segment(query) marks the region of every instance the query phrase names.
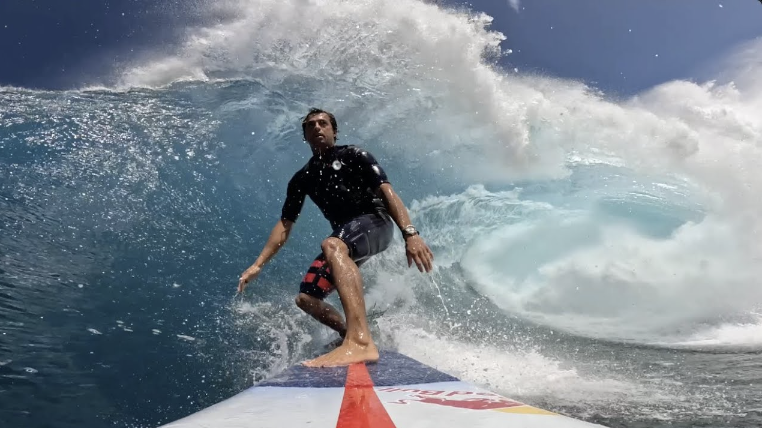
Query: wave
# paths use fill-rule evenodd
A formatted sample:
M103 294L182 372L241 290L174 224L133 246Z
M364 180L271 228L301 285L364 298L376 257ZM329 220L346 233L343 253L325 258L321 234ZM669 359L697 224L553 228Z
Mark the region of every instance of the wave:
M755 112L762 99L762 90L752 77L759 68L759 41L745 46L725 65L722 80L700 83L671 81L626 100L612 100L579 83L502 71L493 60L501 55L502 34L489 30L490 16L414 1L380 2L240 0L208 6L227 19L213 26L192 29L179 52L124 70L118 93L142 94L143 99L157 98L168 104L155 111L172 116L171 97L199 97L211 87L216 93L204 99L219 117L204 125L206 134L189 133L199 144L183 141L184 148L158 148L129 148L136 169L124 173L128 183L152 186L168 160L199 155L215 157L219 149L201 142L230 117L257 111L268 122L250 127L257 142L274 141L281 164L297 164L299 159L289 159L286 140L294 136L293 123L309 105L320 104L336 112L343 124L340 136L368 146L392 163L398 162L403 191L427 203L412 206L430 223L435 242L440 231L450 231L438 249L446 263L460 263L473 284L498 304L533 321L583 335L637 341L681 340L694 333L685 325L702 325L751 311L761 298L753 285L759 270L761 224L758 193L762 183L755 167L761 159L762 124ZM521 208L534 199L549 206L517 214L515 201L501 194L471 189L457 197L458 189L470 185L536 188L522 196ZM112 170L105 133L91 152L85 144L76 153L80 163ZM433 212L431 195L448 193L459 200L456 218ZM57 170L58 177L81 176L88 167ZM119 119L137 123L145 119L137 117Z
M86 300L109 318L140 314L143 324L173 335L196 338L197 356L242 387L239 366L256 367L242 379L261 378L305 356L320 329L293 309L295 287L329 227L308 203L289 244L260 277L250 305L229 305L237 274L252 262L278 215L287 180L310 156L298 129L298 120L313 104L335 112L339 120L339 142L364 145L380 159L436 256L436 270L429 277L407 267L401 241L363 267L369 309L377 336L432 364L447 367L446 361L423 351L432 346L467 354L474 348L491 357L462 376L482 383L478 369L530 365L550 379L563 379L570 388L558 390L565 396L577 387L603 402L611 391L638 403L673 403L683 390L645 387L636 375L569 370L606 359L572 362L578 345L557 348L562 341L619 342L685 348L758 349L762 228L759 165L762 161L762 88L757 82L762 42L745 45L713 81L670 81L628 99L614 99L580 83L501 70L497 61L504 36L489 29L490 16L416 1L232 0L207 6L224 19L215 25L189 29L184 45L172 54L159 53L120 72L118 86L94 83L82 91L50 92L3 88L0 92L0 207L15 229L0 236L0 245L13 250L13 264L1 280L25 290L60 283L70 288L50 308ZM49 341L60 348L68 335L83 342L117 340L103 322L86 321L75 333L57 332ZM551 385L531 376L514 385L508 377L498 380L497 389L524 388L527 396L548 394ZM22 274L35 271L25 260L68 277L41 282ZM14 330L11 343L21 343L39 327ZM226 323L232 318L242 335L230 339ZM27 301L22 295L10 294L6 302Z

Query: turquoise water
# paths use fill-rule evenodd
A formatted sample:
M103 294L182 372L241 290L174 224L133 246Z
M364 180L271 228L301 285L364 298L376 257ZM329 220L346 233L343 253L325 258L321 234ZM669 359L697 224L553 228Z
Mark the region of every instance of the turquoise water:
M628 100L612 100L577 83L523 75L493 66L500 35L488 31L486 17L441 11L430 5L405 0L386 7L360 1L316 16L275 1L230 3L236 17L215 27L194 29L178 52L157 54L81 90L48 92L16 88L0 88L0 414L13 427L157 426L218 402L313 353L331 335L299 312L292 302L300 279L330 229L313 204L307 203L290 241L243 298L234 297L238 275L255 259L280 212L287 180L311 155L299 132L299 119L313 104L333 111L339 119L339 143L364 145L381 161L437 259L431 276L407 268L401 241L363 267L367 305L377 341L458 377L541 407L611 426L754 426L760 424L762 293L759 288L759 165L762 124L754 113L761 92L745 77L750 68L728 66L735 84L671 82Z

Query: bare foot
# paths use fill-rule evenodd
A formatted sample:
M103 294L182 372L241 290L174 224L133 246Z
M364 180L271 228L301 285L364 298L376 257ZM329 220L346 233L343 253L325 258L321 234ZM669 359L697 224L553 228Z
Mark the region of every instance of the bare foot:
M309 367L330 367L347 366L357 363L370 363L377 362L379 358L379 354L376 346L372 342L368 345L361 345L347 340L342 345L330 352L312 360L303 362L302 364Z

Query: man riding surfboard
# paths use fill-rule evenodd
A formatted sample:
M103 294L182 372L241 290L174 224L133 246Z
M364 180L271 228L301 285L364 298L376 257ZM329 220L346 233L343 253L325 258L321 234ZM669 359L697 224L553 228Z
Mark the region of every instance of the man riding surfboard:
M343 337L343 343L330 352L302 364L313 367L343 366L363 362L376 362L380 356L369 331L359 267L372 256L385 250L392 241L394 223L403 233L409 267L414 263L421 272L430 272L432 268L433 254L410 221L408 211L392 187L385 172L369 152L353 145L336 145L338 129L334 115L324 110L312 108L302 121L303 137L311 147L313 155L304 167L295 173L289 183L281 217L272 230L268 240L255 262L241 274L237 290L242 293L249 282L258 276L262 268L286 242L307 196L316 204L331 225L334 232L321 243L321 252L307 270L296 299L297 306L322 323L336 331ZM335 289L338 293L346 316L346 323L339 312L323 299Z

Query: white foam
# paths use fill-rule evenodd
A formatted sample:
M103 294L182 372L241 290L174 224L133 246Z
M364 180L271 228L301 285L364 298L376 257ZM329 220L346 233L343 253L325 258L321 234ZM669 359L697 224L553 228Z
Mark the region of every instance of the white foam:
M299 82L300 97L321 100L347 120L365 125L355 131L364 138L407 141L413 134L416 144L405 149L428 158L426 164L435 170L455 172L463 178L477 180L565 176L564 160L573 155L579 158L624 159L629 167L667 172L676 169L699 180L724 201L748 206L762 183L754 171L762 156L760 150L762 90L752 77L759 69L759 43L748 47L726 69L739 70L723 82L668 82L629 100L610 100L583 84L551 78L504 74L485 59L499 54L504 35L490 30L491 16L447 10L415 0L284 2L273 0L226 1L222 7L232 19L210 27L191 29L183 47L175 55L161 56L124 71L121 86L158 86L187 79L242 78L253 79L277 90L290 82ZM330 80L330 90L321 84Z
M754 258L726 237L732 236L728 226L708 219L700 225L686 224L669 239L646 238L630 230L613 226L590 227L592 219L572 222L567 226L550 226L547 222L506 227L472 246L463 261L469 276L483 293L508 311L540 323L587 336L619 340L651 341L671 339L680 340L698 323L721 319L754 310L762 299L762 291L756 286ZM535 271L521 271L515 266L527 258L537 266ZM542 246L564 245L566 250L556 254ZM519 258L508 264L499 260L514 254Z
M328 102L344 119L366 125L356 130L364 138L398 139L407 141L413 134L417 143L406 150L428 155L427 163L434 169L459 164L458 173L472 178L565 176L564 159L575 154L585 158L601 156L626 158L628 165L644 168L680 168L714 184L739 190L743 180L730 179L719 170L747 173L759 158L760 120L757 113L762 91L752 77L759 64L747 64L760 47L749 47L741 65L734 63L728 69L752 68L724 83L669 82L630 100L610 100L583 84L551 78L504 74L485 59L499 55L503 35L489 29L492 19L488 15L449 10L415 0L284 2L273 0L237 0L209 6L223 8L231 19L209 27L189 29L184 45L176 54L155 57L123 72L120 86L159 86L187 79L247 78L276 89L299 81L300 97ZM391 122L399 131L388 129Z
M664 402L675 398L655 388L639 384L635 381L623 379L615 373L602 370L596 376L582 375L571 365L544 355L533 349L517 350L496 343L492 345L479 345L437 336L422 329L410 326L418 323L408 317L388 316L379 321L386 333L392 336L400 352L463 380L503 394L510 398L522 400L531 405L539 400L548 400L559 406L566 404L582 406L589 405L615 404L620 400L626 399L630 403L650 404Z
M630 208L629 220L638 219L637 209L643 204L668 221L696 212L684 204L691 196L690 189L676 181L653 186L650 192L631 195L626 187L609 190L594 188L563 200L569 206L562 208L548 203L528 201L520 192L490 192L482 187L473 187L460 194L432 197L413 203L411 209L413 221L424 226L423 233L429 245L437 249L434 279L450 290L469 285L511 314L556 329L590 337L654 344L680 343L708 328L715 328L729 319L753 313L762 303L762 291L757 285L759 256L734 223L714 213L696 221L683 218L684 224L668 235L650 236L630 224L588 208L572 210L576 199L586 199L591 195L618 195L617 203ZM382 301L388 307L401 302L414 303L411 289L424 290L431 287L426 278L414 271L408 271L396 260L405 258L401 248L394 246L378 259L386 276L371 288L370 304ZM605 184L612 182L607 174L619 174L616 170L599 172L596 178ZM448 270L458 264L467 276L460 278ZM661 219L645 217L645 225L653 227Z
M232 308L236 313L235 322L237 326L243 329L244 334L254 336L259 348L270 344L267 352L258 353L257 357L262 365L253 367L252 372L255 378L267 378L284 370L304 358L306 348L313 338L302 325L306 315L293 304L286 307L279 307L270 302L260 302L254 303L239 301Z
M500 54L499 46L505 36L488 28L493 18L486 15L452 11L416 0L345 1L329 0L322 2L285 2L273 0L241 0L228 2L225 6L235 9L235 19L211 27L191 29L183 47L174 55L158 57L126 70L120 78L119 87L157 87L179 81L227 78L253 79L267 87L277 88L289 82L299 82L300 97L333 104L333 109L345 119L366 126L356 131L371 139L380 132L379 123L396 121L398 129L385 137L409 136L411 131L438 138L419 138L414 149L423 156L449 146L466 155L459 161L470 166L461 169L475 176L486 177L483 170L489 169L493 175L533 175L559 172L561 153L552 147L544 147L545 156L539 157L529 139L534 113L526 110L543 103L544 94L516 79L505 79L486 59ZM439 153L428 162L446 167L454 161L447 153ZM489 155L475 165L466 158L471 153ZM475 117L477 126L464 133L462 127L470 125ZM421 109L428 111L427 115L419 116ZM506 164L521 170L505 169Z
M681 347L699 348L730 347L738 347L754 349L762 349L762 316L758 316L756 320L752 322L736 323L727 323L695 334L686 340L669 345Z

